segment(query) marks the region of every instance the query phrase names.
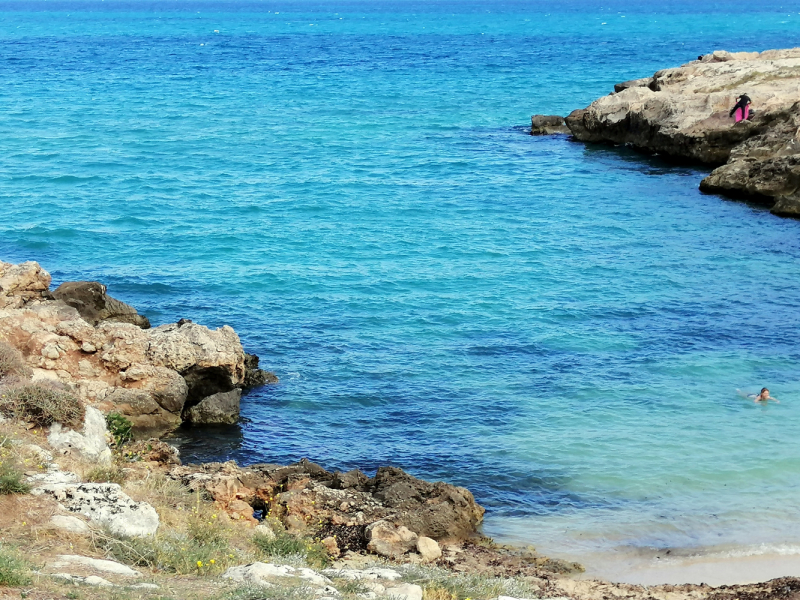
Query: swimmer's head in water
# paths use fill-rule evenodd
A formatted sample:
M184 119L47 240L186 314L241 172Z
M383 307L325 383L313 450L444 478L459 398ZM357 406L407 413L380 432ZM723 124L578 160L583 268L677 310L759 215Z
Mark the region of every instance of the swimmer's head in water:
M761 389L760 395L762 395L766 392L768 395L769 393L768 387L767 389L766 387Z

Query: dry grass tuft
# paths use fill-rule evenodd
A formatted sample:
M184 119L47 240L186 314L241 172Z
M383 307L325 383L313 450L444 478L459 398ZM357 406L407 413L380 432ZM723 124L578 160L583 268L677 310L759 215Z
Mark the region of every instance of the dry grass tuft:
M459 573L455 574L440 567L415 565L406 565L400 569L403 574L403 580L410 583L414 583L421 586L425 592L424 600L442 600L491 599L502 595L518 598L532 598L542 595L539 589L524 581L516 579L493 577L476 573Z
M84 416L84 408L82 403L72 395L67 392L37 384L28 384L7 389L0 395L0 413L10 417L30 422L42 427L48 426L54 423L60 423L75 427L82 425Z
M0 380L13 377L28 378L30 375L30 370L25 364L22 354L17 350L5 342L0 341Z

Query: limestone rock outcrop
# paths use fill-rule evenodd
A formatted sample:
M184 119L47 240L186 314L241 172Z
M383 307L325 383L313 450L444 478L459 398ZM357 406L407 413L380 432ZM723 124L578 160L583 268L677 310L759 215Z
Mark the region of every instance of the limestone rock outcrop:
M800 48L791 49L733 53L717 51L680 67L660 70L650 78L629 81L615 86L615 92L595 101L587 108L573 111L565 120L575 138L582 141L621 144L673 158L719 167L701 183L701 190L760 202L781 216L800 216L800 66ZM751 98L754 113L750 119L736 124L729 114L737 99L744 92Z
M34 494L43 494L51 496L69 511L82 514L98 524L107 526L112 533L126 537L137 537L153 535L157 531L159 524L159 518L154 508L147 503L134 501L122 491L118 484L104 483L46 483L33 489Z
M321 539L335 536L339 551L363 551L371 544L370 551L387 556L395 556L416 551L419 536L438 541L467 539L474 535L483 518L484 509L478 505L467 489L440 482L431 483L416 478L395 467L381 467L373 478L358 471L332 473L309 461L303 460L291 465L254 465L242 468L231 462L181 466L172 469L168 475L192 489L207 493L224 509L229 506L236 511L241 501L279 520L291 533L312 533Z
M259 369L257 356L249 359L249 367L238 335L228 325L215 330L187 321L145 329L134 309L109 297L104 286L95 282L64 283L52 294L48 293L51 277L35 261L14 265L0 262L0 338L21 352L36 381L51 382L65 387L87 404L107 413L118 412L130 419L138 430L167 430L179 425L190 409L216 394L233 392L275 379ZM221 405L216 408L216 422L234 422L238 417L238 402L228 404L231 412L221 416Z

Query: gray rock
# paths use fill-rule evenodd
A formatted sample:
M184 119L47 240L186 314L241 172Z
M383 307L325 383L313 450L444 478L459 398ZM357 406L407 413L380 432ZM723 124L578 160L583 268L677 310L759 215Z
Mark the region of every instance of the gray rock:
M54 527L70 533L83 534L87 534L91 531L88 525L83 521L77 517L65 515L54 515L50 520L50 524Z
M237 582L258 585L271 585L268 579L279 578L296 578L324 588L332 583L329 579L308 568L296 568L284 565L275 565L271 563L256 562L251 564L228 568L221 577Z
M145 502L135 502L121 490L120 486L116 484L84 483L66 484L46 484L33 488L32 493L38 495L46 494L52 496L67 510L85 515L92 521L108 527L113 534L124 537L137 537L153 535L158 530L159 518L154 508Z
M422 600L423 596L423 591L420 586L413 584L403 584L385 589L385 595L396 600Z
M77 566L93 570L116 575L131 577L140 577L141 573L127 566L115 561L99 559L95 559L79 555L58 555L55 561L49 565L50 568L57 569L67 568Z
M240 389L235 389L231 391L218 393L205 398L198 404L184 411L184 420L191 423L198 424L234 424L239 420L241 391Z
M567 126L563 117L555 115L533 115L531 118L531 135L542 135L565 134L571 134L570 130Z
M322 572L327 576L352 580L381 580L394 581L401 578L401 574L395 570L387 568L375 567L364 569L327 569Z
M56 573L51 575L51 577L68 581L76 584L76 585L80 584L92 586L107 587L115 587L114 584L98 576L90 576L86 577L73 575L66 573Z
M93 325L104 321L126 323L130 323L146 329L151 326L146 316L139 315L135 308L108 295L106 286L98 282L81 282L66 282L62 284L52 293L53 297L76 309L84 320Z
M86 407L83 434L65 428L59 423L53 424L48 435L48 441L52 447L65 453L74 453L86 460L100 464L110 464L112 460L112 455L107 443L108 432L104 415L98 410L92 407Z

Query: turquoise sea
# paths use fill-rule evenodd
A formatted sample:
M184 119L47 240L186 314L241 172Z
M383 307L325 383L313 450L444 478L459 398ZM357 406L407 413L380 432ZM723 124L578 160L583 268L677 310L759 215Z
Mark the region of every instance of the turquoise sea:
M674 165L621 148L581 145L564 136L537 139L526 134L531 113L565 114L610 91L615 82L645 76L717 49L751 51L800 45L800 5L782 0L552 1L280 0L225 1L22 0L0 2L0 258L7 261L37 260L55 280L97 279L159 324L186 318L216 327L229 323L282 381L245 397L242 428L181 431L184 458L274 462L311 458L327 468L372 470L384 464L466 486L487 509L485 533L577 559L595 551L660 549L800 552L800 221L778 219L762 209L698 193L702 169ZM766 385L783 403L760 407L737 396L736 388L755 391Z

